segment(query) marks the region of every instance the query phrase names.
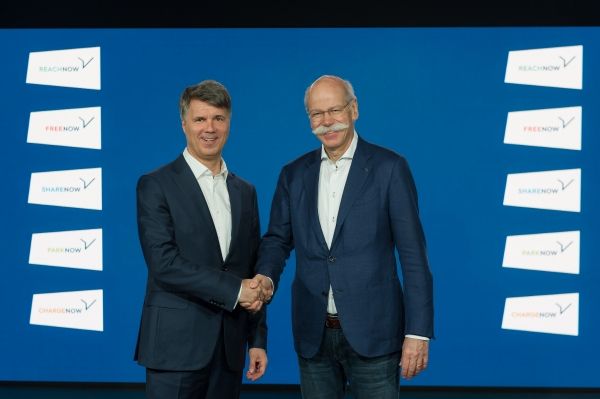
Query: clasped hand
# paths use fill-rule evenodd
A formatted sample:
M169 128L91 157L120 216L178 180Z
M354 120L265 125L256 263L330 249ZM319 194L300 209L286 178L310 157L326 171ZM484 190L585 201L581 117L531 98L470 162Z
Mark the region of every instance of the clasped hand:
M253 312L258 312L264 303L269 303L273 294L273 288L271 280L267 277L258 273L253 279L246 279L242 280L242 290L239 301L239 304L247 310Z

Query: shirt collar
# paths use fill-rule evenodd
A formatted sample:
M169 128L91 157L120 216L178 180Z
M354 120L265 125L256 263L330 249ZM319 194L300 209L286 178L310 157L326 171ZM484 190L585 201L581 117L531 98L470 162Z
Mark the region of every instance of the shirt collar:
M191 155L186 146L183 155L184 158L191 169L196 179L198 179L203 176L212 176L212 172L203 164ZM222 175L226 180L228 176L228 170L225 162L223 158L221 158L221 170L216 176Z
M354 131L353 138L350 146L349 147L345 152L339 159L339 160L344 159L353 159L353 157L357 147L357 144L358 136L356 131ZM321 160L327 160L329 159L327 154L323 145L321 147Z

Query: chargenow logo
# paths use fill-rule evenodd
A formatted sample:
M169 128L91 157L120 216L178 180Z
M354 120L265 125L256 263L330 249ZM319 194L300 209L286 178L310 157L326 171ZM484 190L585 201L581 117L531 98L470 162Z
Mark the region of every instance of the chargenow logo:
M583 46L580 45L576 46L572 46L538 49L510 51L508 55L507 66L505 76L505 83L527 84L529 85L578 89L582 89L583 51Z
M29 263L34 265L53 266L102 271L103 262L102 233L102 229L90 229L86 230L75 230L32 234Z
M98 331L103 331L103 290L90 290L88 291L79 291L52 293L36 294L33 295L31 312L30 317L30 324L56 327L71 328Z
M504 141L507 144L514 144L532 146L577 150L581 150L581 141L582 131L581 126L582 106L522 111L508 112Z
M545 295L507 298L505 304L502 325L503 329L517 330L542 333L546 333L577 336L579 332L578 326L579 316L579 293L570 293L566 294Z
M93 89L100 90L100 47L91 47L74 49L45 51L41 52L30 52L29 58L26 82L33 84L40 84L56 86L80 88Z
M101 107L83 108L31 112L30 116L27 142L32 143L94 149L101 149Z
M32 173L31 178L29 196L29 203L35 204L61 206L101 210L102 204L101 168L92 168L90 169L83 169Z
M503 204L507 206L514 206L575 212L580 212L581 206L581 169L569 169L563 170L509 174L507 178Z

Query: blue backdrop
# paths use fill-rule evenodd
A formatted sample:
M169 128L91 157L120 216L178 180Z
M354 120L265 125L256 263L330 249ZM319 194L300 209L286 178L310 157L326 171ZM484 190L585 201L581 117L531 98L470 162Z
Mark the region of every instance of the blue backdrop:
M259 195L262 230L267 226L270 203L279 170L284 164L317 145L303 108L303 91L317 76L334 73L353 82L361 111L356 130L367 140L393 149L407 157L416 179L434 279L437 338L431 344L430 368L408 385L440 386L600 387L596 365L599 354L600 318L594 306L600 302L600 274L594 248L600 237L598 206L600 182L599 146L600 106L600 30L596 28L388 28L365 29L206 29L0 30L3 60L0 64L2 154L0 164L3 173L1 263L0 380L143 382L144 372L132 360L147 274L137 239L134 187L139 176L177 157L186 146L178 114L178 98L184 87L208 78L222 81L230 91L234 104L231 134L224 156L230 169L255 184ZM582 212L576 213L505 207L502 202L507 173L582 167ZM508 111L576 106L583 106L583 151L572 151L502 144ZM509 50L584 45L583 91L505 84L504 75ZM506 235L581 229L581 274L575 275L501 268ZM500 329L505 297L580 292L579 336L543 334ZM25 84L28 52L101 46L103 88L99 91ZM30 174L36 171L103 167L103 211L95 211L27 204ZM104 235L104 268L102 272L28 265L31 233L103 227ZM102 106L102 150L91 150L26 143L30 111ZM104 332L99 332L29 325L32 294L87 289L104 289ZM269 313L269 369L261 383L298 383L298 374L291 336L289 288L295 265L292 255Z

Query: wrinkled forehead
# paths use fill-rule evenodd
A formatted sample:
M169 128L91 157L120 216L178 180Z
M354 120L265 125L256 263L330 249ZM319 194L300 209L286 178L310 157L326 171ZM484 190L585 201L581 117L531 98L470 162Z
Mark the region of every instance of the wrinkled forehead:
M310 88L308 96L308 104L309 108L320 106L324 104L332 105L343 105L347 96L346 90L344 84L333 79L324 79L317 82Z

